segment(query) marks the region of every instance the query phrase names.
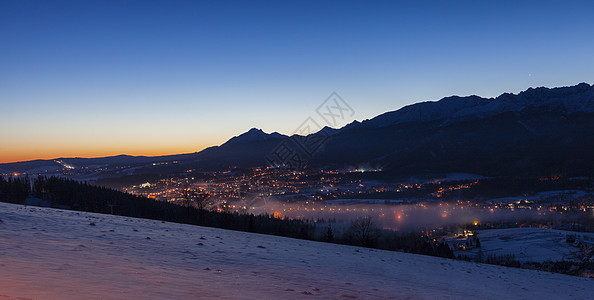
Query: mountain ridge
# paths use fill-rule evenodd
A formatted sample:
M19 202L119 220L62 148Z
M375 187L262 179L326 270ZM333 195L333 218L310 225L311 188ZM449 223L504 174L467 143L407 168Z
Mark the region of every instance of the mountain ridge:
M422 122L446 119L461 118L466 119L473 118L483 118L511 111L518 111L531 105L535 106L550 107L555 104L565 107L568 111L575 112L581 111L594 112L594 87L586 83L581 83L575 86L551 88L541 87L528 89L517 94L504 93L494 98L485 98L474 95L468 96L453 96L445 97L437 101L426 101L408 105L400 109L384 113L363 122L371 126L381 127L398 123L415 122ZM571 94L575 96L567 99ZM545 100L540 102L537 100Z
M239 143L246 143L258 141L263 141L271 139L280 139L288 137L277 132L266 133L261 129L255 127L242 134L231 138L220 146L224 146L228 144Z
M267 159L280 144L292 145L294 151L306 159L306 166L340 168L368 165L405 174L423 172L463 172L487 175L569 172L584 175L594 169L594 155L587 150L594 148L594 87L584 82L574 86L555 88L530 88L517 94L504 93L494 98L484 98L477 96L449 96L439 100L415 103L361 122L355 121L341 128L324 127L317 132L305 137L284 135L277 132L267 133L255 127L240 135L231 138L222 145L210 147L195 153L151 157L122 155L103 158L64 158L52 160L0 164L0 168L10 172L23 172L29 170L40 170L44 167L60 168L58 160L77 167L93 164L140 166L148 164L152 171L161 173L167 171L155 167L155 163L176 161L179 169L209 170L269 165ZM305 153L296 145L314 138L323 142L312 153Z

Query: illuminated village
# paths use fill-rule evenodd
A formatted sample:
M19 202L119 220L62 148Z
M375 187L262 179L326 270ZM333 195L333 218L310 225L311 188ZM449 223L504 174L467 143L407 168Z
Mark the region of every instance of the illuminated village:
M495 215L499 212L529 211L534 214L542 216L544 221L535 226L551 226L562 228L573 225L569 223L563 223L563 214L571 213L594 214L594 203L591 191L580 191L568 190L511 197L501 197L489 199L471 199L462 192L469 191L480 181L476 179L455 181L430 180L411 182L387 182L373 179L373 174L381 170L319 170L313 169L293 170L269 167L215 172L196 172L189 170L184 174L124 188L127 192L161 201L173 202L183 205L184 201L196 205L197 195L201 195L200 206L212 210L260 214L266 213L279 217L316 220L316 219L341 218L341 214L364 214L373 215L385 228L398 229L395 225L405 220L408 208L412 206L419 209L438 208L440 218L447 220L469 209ZM470 220L475 226L491 224L488 220ZM439 224L448 225L447 221Z

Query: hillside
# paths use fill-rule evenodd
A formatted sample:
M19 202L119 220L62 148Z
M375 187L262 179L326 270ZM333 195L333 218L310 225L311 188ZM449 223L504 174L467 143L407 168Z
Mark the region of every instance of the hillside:
M272 299L312 298L331 299L351 298L368 299L404 298L417 299L455 298L508 299L560 299L565 298L588 299L594 289L594 280L557 274L487 265L424 256L254 234L149 220L0 203L0 239L1 243L0 296L9 298L72 299L194 299L199 298Z

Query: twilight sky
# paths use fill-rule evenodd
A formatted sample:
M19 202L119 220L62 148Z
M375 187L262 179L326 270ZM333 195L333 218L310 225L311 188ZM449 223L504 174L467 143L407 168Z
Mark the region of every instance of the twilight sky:
M496 96L504 92L516 93L529 87L574 85L580 82L592 83L594 68L594 1L367 1L56 1L0 0L0 162L76 156L91 157L122 154L153 155L194 152L218 144L253 127L290 134L335 90L355 111L354 119L363 120L408 104L455 95Z

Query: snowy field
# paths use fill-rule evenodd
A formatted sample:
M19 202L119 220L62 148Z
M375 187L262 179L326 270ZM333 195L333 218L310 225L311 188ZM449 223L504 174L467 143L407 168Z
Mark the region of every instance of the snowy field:
M585 278L527 270L516 269L416 255L315 242L147 220L16 205L0 203L0 299L315 299L450 299L454 298L481 299L591 299L594 294L594 280Z
M594 234L539 228L512 228L508 229L503 229L481 230L478 235L485 255L494 254L498 255L509 254L513 254L517 260L524 262L528 261L543 262L547 260L556 261L565 260L580 261L578 255L581 249L575 247L570 243L566 243L566 235L576 235L577 239L586 242L590 244L594 244Z

